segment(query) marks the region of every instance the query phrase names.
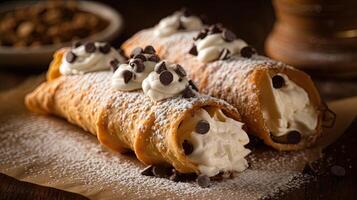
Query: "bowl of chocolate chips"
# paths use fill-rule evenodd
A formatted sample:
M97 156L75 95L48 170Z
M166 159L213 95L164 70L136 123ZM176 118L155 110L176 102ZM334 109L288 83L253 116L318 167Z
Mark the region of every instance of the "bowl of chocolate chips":
M13 67L42 68L48 65L52 57L53 52L60 47L69 46L78 41L104 41L109 42L116 38L122 29L123 23L121 15L113 9L103 4L97 2L68 0L64 1L20 1L4 4L0 6L0 67Z

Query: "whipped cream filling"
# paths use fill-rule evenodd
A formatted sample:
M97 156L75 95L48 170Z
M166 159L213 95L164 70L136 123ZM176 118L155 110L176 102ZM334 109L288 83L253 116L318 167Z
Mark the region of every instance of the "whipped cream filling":
M318 113L312 104L306 91L291 80L284 74L280 73L274 76L279 76L283 79L283 83L277 88L273 86L273 77L267 74L263 80L267 83L262 83L268 87L263 89L266 91L262 102L263 118L272 135L277 136L282 136L292 131L297 131L303 135L307 135L315 133L318 120Z
M229 54L231 55L238 54L243 47L247 46L246 42L240 39L236 39L232 41L228 42L224 40L221 33L218 33L214 34L208 35L202 39L199 39L194 43L197 49L197 59L201 61L202 62L210 62L218 59L222 54L223 49L225 49L229 50Z
M134 65L138 64L134 62L133 63L134 59L130 59L128 64L120 64L118 68L114 73L112 77L112 88L123 91L131 91L139 89L143 88L142 87L142 83L144 80L154 69L156 62L149 61L145 61L141 63L145 66L143 70L137 70L137 66ZM130 75L125 74L128 73L132 75L129 80L128 80L127 76L130 76ZM143 54L145 57L149 57L151 55ZM128 81L125 80L126 78Z
M158 69L150 73L147 78L143 81L142 86L144 93L148 96L154 101L158 101L172 97L180 95L182 91L183 91L188 87L189 83L186 75L181 74L180 76L175 69L178 66L175 64L171 64L167 61L163 61L164 63L165 69ZM162 65L162 62L157 64L158 65Z
M216 175L221 172L240 172L244 170L248 167L248 163L245 158L251 151L243 146L249 143L249 138L245 131L242 129L243 123L234 120L225 116L221 110L217 110L219 116L215 115L211 117L209 113L204 109L199 109L191 120L195 123L200 120L204 120L209 123L209 132L202 134L195 132L197 131L192 132L190 140L193 146L193 152L188 156L192 161L198 164L198 168L201 174L211 177Z
M165 18L161 19L159 23L156 27L154 32L157 36L161 37L165 37L173 34L177 32L181 29L190 31L193 30L199 30L203 25L201 19L195 16L186 16L181 13L182 12L177 12L172 15Z
M81 45L66 52L63 57L61 65L59 70L62 75L75 75L82 74L90 72L103 70L107 70L111 68L110 62L113 60L116 60L121 63L125 62L125 58L119 54L120 53L110 46L106 50L102 52L101 48L109 44L99 42L95 42L94 45L93 51L89 52L86 49L85 45Z

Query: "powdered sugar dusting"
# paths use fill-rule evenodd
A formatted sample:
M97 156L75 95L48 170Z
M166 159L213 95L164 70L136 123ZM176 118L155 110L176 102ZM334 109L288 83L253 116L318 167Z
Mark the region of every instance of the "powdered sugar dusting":
M290 167L296 165L310 153L308 151L285 154L269 150L264 153L257 151L249 156L251 168L239 174L233 179L214 183L210 188L204 189L193 183L177 183L165 179L148 177L140 175L140 171L144 166L134 158L107 151L100 146L95 137L74 126L58 118L34 115L25 113L0 121L0 149L1 171L14 176L21 171L24 180L41 180L41 176L46 179L39 183L69 190L79 191L83 194L93 198L116 199L124 196L129 199L143 198L176 199L188 198L199 199L203 198L214 199L230 199L239 197L241 199L256 199L299 186L305 180L301 173Z

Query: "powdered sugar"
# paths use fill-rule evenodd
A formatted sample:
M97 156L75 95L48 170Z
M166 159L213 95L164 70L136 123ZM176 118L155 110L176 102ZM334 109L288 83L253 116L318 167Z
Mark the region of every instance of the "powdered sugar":
M165 199L194 198L225 199L229 198L252 199L259 198L300 185L305 178L294 168L303 159L308 159L309 151L292 153L278 153L269 149L264 153L255 152L249 157L251 168L239 174L234 179L221 182L215 182L209 189L203 189L193 183L177 183L164 179L148 177L140 175L140 171L144 166L138 162L135 158L104 150L98 143L95 137L68 123L61 119L24 113L9 118L0 122L0 149L1 171L14 176L21 171L24 180L38 180L34 182L74 191L78 191L92 198L116 199L125 195L129 199L140 198L161 198ZM289 182L294 179L293 183Z

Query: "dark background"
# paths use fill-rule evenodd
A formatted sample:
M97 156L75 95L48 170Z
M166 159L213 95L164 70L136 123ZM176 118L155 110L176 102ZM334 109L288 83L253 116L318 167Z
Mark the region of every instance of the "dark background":
M257 48L260 53L264 53L264 41L273 26L274 20L274 13L271 1L267 0L238 0L234 1L226 0L197 1L199 0L183 1L170 1L166 0L142 1L135 0L123 1L103 0L102 3L105 3L116 9L122 14L125 21L125 26L122 34L115 43L119 44L141 29L151 27L158 23L160 19L169 15L175 11L185 7L191 10L195 15L206 15L208 24L221 23L226 27L232 30L240 37L256 48Z

